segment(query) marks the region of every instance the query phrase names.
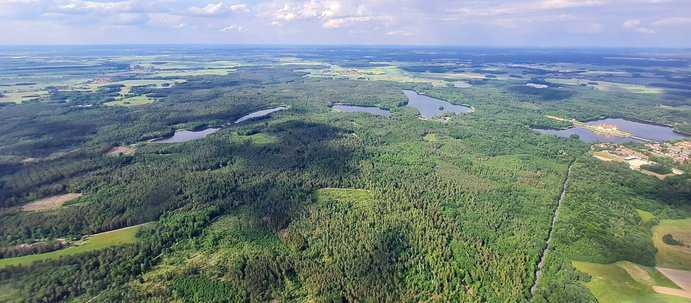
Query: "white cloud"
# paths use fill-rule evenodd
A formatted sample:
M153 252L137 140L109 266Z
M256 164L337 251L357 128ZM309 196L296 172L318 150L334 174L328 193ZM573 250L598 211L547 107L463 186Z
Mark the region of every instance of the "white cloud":
M640 33L647 34L653 34L656 32L655 31L647 27L643 26L640 20L635 19L631 19L624 22L622 26L626 29L636 31Z
M250 11L249 7L245 4L227 4L223 2L219 2L217 3L210 3L202 7L198 7L194 6L189 8L189 12L196 15L214 16L225 15L231 13L246 13Z
M323 28L330 29L336 29L362 23L372 22L389 23L395 18L386 14L373 12L367 4L372 3L379 5L386 3L386 0L370 1L347 1L319 0L299 1L291 0L293 1L275 1L267 5L263 6L261 15L271 19L271 24L276 26L300 20L316 21L320 23Z
M105 14L109 13L126 12L133 12L137 6L135 2L131 1L102 2L73 0L58 4L56 12L65 13L101 13Z
M601 6L607 3L603 0L538 0L540 1L514 2L498 3L494 5L489 5L484 2L475 2L463 3L461 7L449 9L448 12L459 15L458 17L486 17L497 16L520 15L556 10Z
M231 26L227 26L221 29L220 30L220 31L225 32L245 32L246 30L243 26L237 25L229 25Z
M414 36L415 34L411 32L407 31L399 30L395 30L397 31L391 31L384 33L388 36Z

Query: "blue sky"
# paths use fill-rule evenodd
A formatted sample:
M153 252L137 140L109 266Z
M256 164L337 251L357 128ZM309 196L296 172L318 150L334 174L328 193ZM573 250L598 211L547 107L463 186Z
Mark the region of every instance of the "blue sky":
M177 0L107 0L0 0L0 44L71 44L138 43L323 44L421 44L478 46L565 47L691 47L691 0L460 0L456 1L414 0L343 0L225 0L199 1Z

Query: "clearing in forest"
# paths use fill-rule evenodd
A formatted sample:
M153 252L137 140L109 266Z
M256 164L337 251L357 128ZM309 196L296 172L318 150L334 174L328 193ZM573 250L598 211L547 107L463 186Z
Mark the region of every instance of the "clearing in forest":
M136 241L136 234L144 224L143 224L110 231L96 234L88 236L69 247L51 252L23 256L3 259L0 259L0 268L11 266L21 266L29 265L34 262L46 260L57 259L63 256L75 255L118 245L130 244Z
M40 211L54 209L61 207L65 203L78 198L83 195L79 193L69 193L67 194L53 196L37 200L24 205L20 208L24 211Z
M131 146L116 146L112 148L106 153L109 156L127 155L130 156L135 154L136 148L135 148Z

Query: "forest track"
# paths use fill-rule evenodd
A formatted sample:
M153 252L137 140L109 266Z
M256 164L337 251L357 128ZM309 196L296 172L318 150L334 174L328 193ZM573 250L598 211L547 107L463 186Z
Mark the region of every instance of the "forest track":
M575 160L569 164L568 168L567 173L564 179L561 192L558 200L557 201L557 205L554 210L551 223L545 245L540 255L540 260L537 267L534 280L530 290L531 297L534 296L535 291L542 275L542 269L544 265L546 255L549 252L553 231L558 218L560 208L568 187L569 180L571 175L573 165Z

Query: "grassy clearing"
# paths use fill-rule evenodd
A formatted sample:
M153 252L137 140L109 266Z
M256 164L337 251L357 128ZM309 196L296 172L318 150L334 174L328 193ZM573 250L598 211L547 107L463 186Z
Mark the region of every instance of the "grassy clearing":
M679 220L663 220L653 228L653 243L657 250L656 259L656 266L687 270L691 270L691 218ZM675 240L681 242L680 245L671 245L663 241L663 237L668 234Z
M639 209L635 209L641 219L642 223L646 224L651 222L655 217L655 215L650 212Z
M26 204L22 206L22 211L41 211L55 209L60 207L69 201L74 200L82 196L82 194L78 193L70 193L66 194L53 196L37 200Z
M141 96L130 97L121 99L114 101L104 103L104 105L109 106L133 106L150 104L154 102L154 99L152 99L145 95L141 95Z
M612 264L602 264L574 261L573 264L579 271L587 273L592 277L590 282L586 282L586 286L601 303L616 302L646 303L649 302L689 303L691 300L662 294L655 293L652 286L663 286L673 288L677 288L674 284L659 273L653 269L629 262L619 262Z
M75 255L105 248L113 246L134 243L136 239L135 235L144 224L92 235L81 241L75 245L59 250L51 252L4 259L0 259L0 268L11 266L25 266L38 261L57 259L63 256Z
M277 137L263 133L259 133L250 135L242 135L235 133L231 139L232 141L241 142L248 141L254 144L260 145L273 144L277 143L278 141Z
M136 152L136 148L133 146L116 146L112 148L106 153L106 155L111 156L128 155L132 156Z

